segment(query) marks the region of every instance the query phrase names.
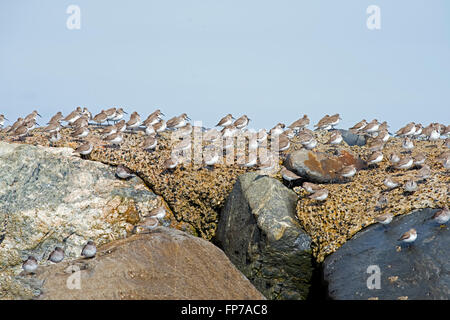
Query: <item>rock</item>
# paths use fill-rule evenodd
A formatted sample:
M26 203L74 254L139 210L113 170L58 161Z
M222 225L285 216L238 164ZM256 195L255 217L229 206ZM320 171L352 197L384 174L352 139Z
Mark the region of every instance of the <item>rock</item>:
M340 150L338 155L334 155L324 152L317 152L309 151L305 149L301 149L293 152L288 155L284 165L290 170L310 181L318 183L325 183L346 181L338 173L344 166L351 165L355 165L358 170L367 167L366 163L358 157L345 150Z
M297 195L277 180L266 176L260 176L256 173L248 173L239 177L231 193L226 201L225 206L220 216L216 238L217 242L237 268L269 299L305 299L308 293L313 269L310 248L310 237L303 231L295 217L295 210L297 199Z
M363 146L366 144L366 140L364 136L362 135L357 134L350 132L352 131L342 129L338 129L338 130L341 134L344 141L350 146Z
M156 299L160 300L173 299L205 300L224 299L264 299L263 295L235 268L221 250L209 242L172 228L158 227L149 233L134 235L126 239L118 240L98 248L97 256L92 259L79 259L45 267L35 276L24 276L21 281L29 284L36 291L40 293L38 299L82 299L86 300L105 299L133 300L138 299Z
M72 155L72 148L50 148L0 142L0 298L12 299L29 298L35 294L18 284L16 278L21 272L22 261L32 254L39 262L40 267L52 263L47 261L48 256L56 246L64 247L66 260L79 257L83 246L89 239L99 245L127 236L143 215L157 206L159 201L157 196L137 177L127 181L115 178L115 169L98 162L86 161Z
M334 253L328 256L324 262L324 278L328 283L329 296L334 299L367 299L371 298L386 299L398 299L402 297L407 297L411 300L418 299L450 299L450 261L448 257L448 249L450 245L450 233L449 226L442 228L436 223L430 219L437 209L424 209L407 215L397 216L386 228L379 224L375 224L359 232ZM367 273L369 266L378 266L380 273L380 289L369 290L367 286L367 280L374 273ZM402 244L398 240L402 234L411 228L416 228L418 235L417 239L412 245ZM368 281L373 285L377 282Z

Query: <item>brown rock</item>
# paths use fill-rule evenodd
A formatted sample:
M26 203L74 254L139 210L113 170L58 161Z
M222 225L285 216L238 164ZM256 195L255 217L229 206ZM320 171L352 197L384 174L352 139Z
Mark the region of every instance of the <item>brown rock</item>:
M61 263L43 268L30 283L41 283L42 287L33 288L41 291L40 299L159 299L163 300L170 299L265 299L263 295L255 289L243 274L234 267L222 251L211 243L178 230L164 227L159 227L150 233L134 235L129 238L113 242L98 248L97 256L92 259L80 259ZM67 285L74 287L77 282L75 278L79 275L81 289L69 289ZM79 273L70 273L68 269L70 266L80 269Z
M288 169L295 172L299 175L311 181L319 183L338 182L343 179L338 172L345 166L354 165L359 170L368 167L366 163L358 157L346 150L339 150L337 155L333 155L325 152L315 152L302 149L289 154L286 160L285 165Z

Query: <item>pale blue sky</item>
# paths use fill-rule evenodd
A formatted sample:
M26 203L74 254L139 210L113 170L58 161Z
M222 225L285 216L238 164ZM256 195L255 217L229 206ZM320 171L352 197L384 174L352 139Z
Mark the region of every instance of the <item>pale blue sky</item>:
M349 127L363 118L388 120L392 131L409 121L428 123L434 121L450 124L450 1L442 0L357 0L329 1L270 0L144 0L140 1L82 0L63 1L59 0L5 0L0 2L0 112L12 120L37 108L46 120L57 111L67 113L80 104L98 113L101 108L119 105L147 116L158 105L168 117L185 112L194 120L202 120L205 126L213 126L228 111L238 116L246 112L253 121L253 126L270 128L278 122L289 124L306 112L314 124L325 114L342 113L342 127ZM366 8L373 4L381 7L381 30L371 31L366 28ZM81 30L68 30L66 9L71 3L81 7Z

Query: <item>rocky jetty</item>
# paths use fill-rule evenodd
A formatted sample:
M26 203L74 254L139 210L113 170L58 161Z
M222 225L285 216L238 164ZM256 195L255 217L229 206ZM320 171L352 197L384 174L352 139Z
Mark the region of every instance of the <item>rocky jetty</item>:
M448 257L448 249L450 245L450 231L448 227L442 227L431 219L436 210L424 209L410 214L397 217L387 226L379 225L373 225L361 231L348 241L338 250L326 258L324 262L324 279L328 284L328 296L333 299L371 299L390 300L401 299L424 300L428 299L439 300L450 300L450 261ZM417 240L411 244L404 244L398 241L401 235L411 228L416 228L418 235ZM379 282L375 277L379 274Z
M142 299L171 300L179 299L194 300L245 300L249 299L254 300L265 299L243 275L232 264L222 251L209 242L172 228L158 227L149 233L134 235L126 239L118 240L99 247L97 255L94 259L78 259L44 267L34 276L25 276L20 279L24 286L30 286L34 292L39 292L37 299L62 299L95 300L99 299L132 300Z
M239 177L223 209L216 236L217 242L231 260L252 282L268 299L305 299L308 295L313 269L310 248L311 240L301 227L295 215L297 195L276 179L254 173L248 173Z
M163 202L161 198L156 196L138 177L127 181L117 179L113 168L94 161L86 161L72 155L73 150L69 148L51 148L39 147L23 144L0 143L0 298L32 298L35 293L20 285L17 278L21 271L22 262L30 255L35 256L41 267L50 264L47 260L50 253L58 246L64 248L66 260L79 257L82 247L90 239L99 245L128 236L144 215ZM169 212L165 223L170 226L170 219L174 220Z

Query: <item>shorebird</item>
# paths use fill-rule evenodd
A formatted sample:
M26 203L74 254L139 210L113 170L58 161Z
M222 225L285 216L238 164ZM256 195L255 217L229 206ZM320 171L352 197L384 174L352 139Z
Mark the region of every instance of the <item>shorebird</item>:
M396 164L395 168L398 169L408 169L412 167L413 163L413 159L410 156L406 156L401 158L400 159Z
M386 225L392 222L393 218L393 214L390 212L383 214L374 218L377 222L383 225Z
M280 172L282 176L283 179L289 182L289 188L293 181L301 179L302 177L299 176L293 172L284 167L282 167Z
M122 132L122 133L126 131L126 124L125 120L121 120L115 124L116 132Z
M59 131L57 131L55 132L50 134L49 139L49 140L51 144L51 146L52 146L61 139L61 135L60 135Z
M104 110L101 110L101 112L93 117L93 121L99 125L101 125L108 120L108 116Z
M351 178L355 175L357 171L355 166L353 165L347 165L349 166L344 166L340 171L339 169L339 173L342 177L347 178Z
M204 151L203 156L203 160L205 165L209 167L212 166L214 166L219 160L219 154L214 150L210 150L208 151Z
M383 160L383 153L380 151L376 151L372 153L367 160L367 161L370 165L379 163L380 162Z
M391 176L387 176L383 182L386 187L390 190L391 189L393 189L399 186L400 184L400 182L396 179L392 178Z
M323 201L327 199L329 192L327 189L321 189L314 192L314 193L309 196L309 198L318 201Z
M89 123L89 119L87 115L83 114L82 116L72 123L72 125L71 125L74 130L77 130L81 128L82 127L88 127Z
M433 220L442 225L447 223L450 219L450 211L448 207L449 206L444 206L443 208L435 213L432 218Z
M115 115L111 120L116 123L121 120L122 120L125 114L128 114L122 109L124 108L119 108L118 110L117 108Z
M145 127L145 134L147 135L151 135L156 134L156 132L153 126L154 125L148 125L146 126Z
M117 133L112 134L106 137L105 137L104 141L108 143L115 147L119 146L120 144L123 140L123 136L121 132L117 132Z
M407 180L404 186L404 190L407 192L412 193L416 191L418 187L418 186L415 180Z
M248 124L250 120L247 116L248 115L244 115L242 116L236 120L235 121L233 124L235 128L240 129L241 129L245 128Z
M104 139L109 136L118 132L118 129L116 125L112 125L114 126L109 126L105 127L101 133L102 138ZM124 127L125 129L125 126Z
M419 153L414 156L413 157L414 165L420 165L424 164L426 160L426 156L422 153Z
M285 124L281 123L279 123L271 129L270 132L271 138L272 136L274 137L279 135L283 133L284 132Z
M415 133L414 131L413 137L418 138L422 133L423 128L422 124L418 123L420 124L416 124L415 129Z
M415 123L414 122L410 122L404 127L400 129L396 132L396 136L405 137L411 136L415 133L416 127Z
M166 210L164 206L165 205L162 205L158 207L153 209L146 215L145 216L146 218L149 217L159 220L163 219L166 215Z
M392 164L396 164L400 161L400 157L397 153L393 152L391 153L390 154L388 158L390 163Z
M428 165L424 164L421 169L417 171L416 176L418 179L423 180L428 179L431 175L431 169Z
M377 139L383 141L384 143L388 141L390 137L390 136L387 130L381 130L378 132Z
M116 117L117 113L117 109L114 107L111 108L104 111L104 112L106 116L106 120L109 124L109 121L113 120Z
M3 127L6 119L7 122L8 120L9 122L9 120L5 118L6 117L2 114L0 114L0 127Z
M132 130L136 129L137 128L141 125L141 120L140 116L137 112L133 112L130 117L130 120L126 123L127 127L127 129Z
M228 114L219 121L216 125L216 126L225 127L229 126L233 123L234 117L233 118L232 114Z
M37 116L41 117L41 115L37 112L39 111L34 110L33 112L29 114L24 118L24 122L27 122L32 120L36 121Z
M86 142L78 147L78 148L74 150L74 152L79 154L83 156L88 156L93 151L94 145L90 142Z
M63 117L62 112L59 112L57 113L53 116L52 117L48 123L46 124L57 123L58 123L63 120L64 116Z
M336 115L331 116L328 118L328 122L331 126L333 129L342 119L339 114L334 114Z
M59 122L50 122L47 127L44 128L44 132L48 133L52 133L60 131L62 127L61 126Z
M177 128L184 127L187 123L188 119L190 121L191 119L186 115L188 114L184 113L177 117L174 117L170 119L166 122L167 128Z
M257 132L257 142L260 144L267 140L268 135L266 129L263 128L261 129Z
M134 176L135 175L130 169L125 166L120 164L116 168L116 176L120 178L121 179L128 179Z
M215 128L213 128L203 133L203 140L207 142L213 142L217 141L220 136L219 130L218 132Z
M378 197L376 205L377 210L378 209L382 209L386 207L388 205L389 201L387 197L383 194L382 194Z
M303 117L297 120L291 124L288 128L290 128L297 132L307 127L310 123L310 121L307 115L305 114Z
M380 125L377 119L375 119L368 123L362 130L363 132L368 134L372 134L376 132L378 132Z
M340 144L343 140L343 138L340 132L338 131L333 131L327 143L332 145L336 145Z
M165 169L170 170L171 170L175 169L178 164L178 160L177 158L172 156L172 157L166 160L165 159L164 165Z
M76 110L73 111L67 116L63 119L61 120L67 122L70 126L74 122L79 118L80 118L82 114L82 110L81 107L77 107Z
M192 125L189 123L188 122L185 126L178 128L177 133L179 135L182 137L188 136L192 133L193 129Z
M82 115L86 116L88 121L91 120L92 120L93 117L91 112L85 107L84 107L81 113L82 113Z
M161 115L163 115L159 109L149 115L143 123L144 126L152 126L159 122L161 119Z
M17 128L21 127L24 123L24 119L20 117L19 117L16 122L13 123L9 130L6 131L9 133L14 132Z
M38 265L38 263L35 257L31 256L30 256L23 262L22 267L25 272L30 274L34 274L37 269Z
M282 134L277 137L274 138L275 142L273 146L272 143L272 138L271 141L271 146L274 151L282 152L288 150L290 146L290 141L288 137Z
M414 242L417 238L417 231L413 228L403 234L398 240L398 241L402 241L406 243L410 243Z
M48 258L48 260L54 263L58 263L62 261L64 258L65 253L63 249L59 247L56 247L51 253Z
M367 122L364 118L363 120L354 125L353 127L349 128L350 131L354 133L357 133L364 129L367 124Z
M414 147L414 143L413 142L409 137L405 137L405 138L402 143L402 147L406 150L410 152Z
M81 254L81 256L83 256L86 258L91 258L95 257L97 250L95 243L93 241L89 240L83 248Z
M155 136L156 135L151 135L147 137L146 137L144 141L142 146L143 150L147 151L154 150L156 150L155 149L157 145L157 140Z
M383 140L376 138L368 144L368 149L373 152L378 151L380 151L384 149L385 143L384 144Z
M317 191L322 189L322 187L318 185L308 182L304 182L302 185L303 189L307 192L309 193L313 193Z
M321 119L320 119L318 123L313 126L316 127L316 130L328 130L332 127L329 120L330 116L327 114Z
M236 132L236 127L234 125L230 125L221 130L221 134L223 138L229 138L234 136Z
M80 139L84 138L88 136L90 132L89 128L85 127L82 127L80 128L74 132L73 131L72 137L77 138L75 139Z
M159 220L155 218L151 217L146 217L143 222L143 223L139 225L142 229L150 231L156 228L159 224Z
M166 121L164 120L160 120L159 122L153 125L154 130L158 133L163 131L166 130L167 126Z

